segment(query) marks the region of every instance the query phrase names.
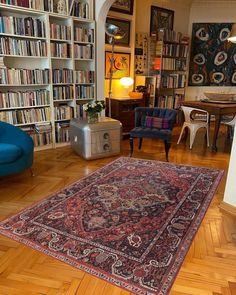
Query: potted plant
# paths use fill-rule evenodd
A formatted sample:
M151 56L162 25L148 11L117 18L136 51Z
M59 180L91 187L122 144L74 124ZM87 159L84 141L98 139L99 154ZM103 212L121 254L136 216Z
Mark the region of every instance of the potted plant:
M97 123L98 121L98 116L100 112L104 109L105 109L105 102L103 101L93 101L95 102L90 102L84 105L84 111L87 113L88 123Z

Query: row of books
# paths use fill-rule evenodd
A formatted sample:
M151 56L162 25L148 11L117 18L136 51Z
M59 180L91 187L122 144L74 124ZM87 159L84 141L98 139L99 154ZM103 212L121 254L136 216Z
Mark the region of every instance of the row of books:
M79 99L83 99L94 98L94 87L92 86L84 85L80 85L76 87L75 92L77 98Z
M0 92L0 108L12 108L25 107L32 106L49 105L50 103L50 98L49 91L42 89L43 90L25 91L20 91L12 92L14 91L4 92Z
M46 108L28 109L20 110L16 110L0 112L0 121L8 122L8 123L16 125L19 124L28 124L36 122L39 122L50 121L50 117L51 111L49 107L44 107Z
M182 33L167 29L163 29L165 30L160 30L158 33L158 37L157 35L158 40L162 40L166 42L173 42L180 43L182 39Z
M55 132L56 142L59 143L68 142L70 140L69 133L69 122L60 122L55 124Z
M29 4L29 0L1 0L0 3L11 5L13 5L23 7L29 8L30 7Z
M94 30L89 28L79 27L75 27L74 32L74 40L76 41L85 42L89 42L93 43L94 41Z
M180 94L177 94L173 95L162 95L157 98L157 107L162 108L166 108L173 109L171 108L178 109L179 109L182 104L184 100L184 95Z
M58 83L65 83L70 84L68 83L73 83L73 70L64 68L66 69L53 69L52 72L53 83L57 84Z
M186 58L188 53L188 45L180 44L164 44L163 49L163 50L162 54L174 57L182 57Z
M171 58L163 58L162 60L161 69L164 70L170 70L181 71L185 71L186 69L186 60L175 59Z
M44 123L40 124L36 124L33 126L27 126L20 128L24 131L30 135L33 140L34 144L35 147L47 145L52 143L52 130L51 123Z
M52 23L50 25L50 38L53 39L70 40L71 40L71 27L69 26L63 25Z
M73 93L73 86L71 85L67 86L54 86L53 89L53 99L56 100L62 100L73 99L74 94Z
M93 71L86 71L82 70L78 70L74 72L74 77L75 83L94 83L95 79L95 72Z
M46 35L45 30L45 26L44 22L39 19L35 19L31 17L24 17L5 16L1 16L0 19L0 33L11 34L19 35L24 36L45 37Z
M81 0L72 0L71 6L70 9L70 15L82 18L89 19L90 17L89 6L88 2Z
M85 112L84 107L82 104L76 104L76 111L78 118L86 118L87 117L87 113Z
M36 69L32 70L28 69L24 69L4 68L0 68L0 84L19 85L40 84L49 84L49 69L43 69L45 70L40 69Z
M186 75L184 74L179 74L175 73L167 76L163 75L161 81L160 87L163 88L181 88L185 87Z
M36 40L23 40L14 38L6 37L0 37L0 54L5 55L10 55L31 56L47 56L47 46L45 41L40 40L34 41Z
M74 56L75 58L84 59L92 59L93 57L93 45L90 44L84 45L75 44L74 47Z
M70 120L73 116L73 108L67 105L62 105L64 106L60 106L54 107L54 114L55 120L63 120L67 119Z
M54 0L1 0L0 3L17 6L21 7L30 8L37 10L50 11L52 11L52 1Z
M61 43L53 42L50 44L51 48L51 53L52 57L71 58L71 45L67 43Z

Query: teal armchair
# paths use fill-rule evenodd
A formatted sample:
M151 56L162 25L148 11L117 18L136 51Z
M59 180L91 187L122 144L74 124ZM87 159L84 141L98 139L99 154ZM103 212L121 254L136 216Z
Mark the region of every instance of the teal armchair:
M7 123L0 121L0 176L5 176L17 173L22 171L31 167L33 163L34 150L34 146L32 138L26 133L19 128Z

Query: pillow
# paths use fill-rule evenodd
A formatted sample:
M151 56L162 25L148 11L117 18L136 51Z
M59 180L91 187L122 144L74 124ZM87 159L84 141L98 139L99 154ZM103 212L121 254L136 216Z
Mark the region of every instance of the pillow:
M168 129L170 128L169 123L169 122L168 118L164 118L156 117L146 116L145 119L144 125L143 127L151 128L164 129Z

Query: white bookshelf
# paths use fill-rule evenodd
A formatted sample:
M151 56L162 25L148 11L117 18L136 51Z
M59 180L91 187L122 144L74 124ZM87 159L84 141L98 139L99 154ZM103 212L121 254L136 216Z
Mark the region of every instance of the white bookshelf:
M68 144L69 139L67 126L71 118L82 116L82 105L95 99L96 95L95 58L96 45L95 34L95 28L93 0L82 1L86 7L86 15L78 16L68 14L70 10L76 13L80 10L71 10L71 0L66 0L66 13L57 13L57 4L58 0L40 1L37 0L29 1L29 7L5 4L4 0L0 0L0 38L1 42L0 57L3 58L4 65L0 65L0 71L5 69L7 78L9 75L9 69L11 69L10 79L5 83L2 79L0 82L0 119L9 122L6 118L8 116L15 122L14 125L18 126L29 133L33 133L36 128L40 128L41 124L50 123L49 130L51 141L44 144L40 144L44 135L38 135L39 139L34 150L41 150L46 148L59 147ZM46 79L35 79L37 83L32 83L28 81L20 81L18 77L30 75L22 71L22 69L32 70L39 69L44 73L47 68L49 72L49 79L45 82ZM19 99L25 96L40 95L38 91L49 94L49 102L37 103L32 104L22 102L18 105L16 95ZM27 32L18 24L27 18L31 18L34 22L34 30ZM40 42L45 42L47 52L45 56L36 56L32 51L37 50ZM69 81L67 78L54 80L56 75L54 71L58 70L58 78L64 69L70 70L69 74L73 78ZM3 45L8 42L14 44L13 48L17 53L12 54L4 51L8 46ZM22 46L30 46L33 48L28 55L19 53L18 45L24 49L29 49ZM44 7L40 4L47 2L50 11L45 11L42 9L33 9L32 2L38 7ZM40 113L48 112L50 108L50 114L49 119L42 116L39 121ZM37 120L29 120L27 116L31 111ZM13 30L13 22L17 28L19 30ZM14 105L9 104L12 100L14 95ZM13 69L18 69L17 75ZM27 4L27 0L23 3ZM43 25L45 33L43 33ZM18 78L13 79L13 76Z

